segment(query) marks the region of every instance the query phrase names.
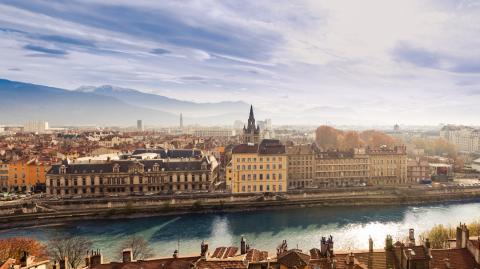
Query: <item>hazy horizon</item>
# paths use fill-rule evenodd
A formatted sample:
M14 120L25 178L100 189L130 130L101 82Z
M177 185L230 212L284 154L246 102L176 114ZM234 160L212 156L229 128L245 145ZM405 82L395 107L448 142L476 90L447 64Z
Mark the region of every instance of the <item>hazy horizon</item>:
M275 124L318 125L322 124L367 126L400 124L436 126L440 123L479 125L480 102L480 4L473 1L412 1L390 2L375 0L354 3L347 1L161 1L56 1L40 2L7 0L0 3L0 57L0 78L73 90L83 86L111 85L193 102L241 101L256 106L258 119L271 118Z

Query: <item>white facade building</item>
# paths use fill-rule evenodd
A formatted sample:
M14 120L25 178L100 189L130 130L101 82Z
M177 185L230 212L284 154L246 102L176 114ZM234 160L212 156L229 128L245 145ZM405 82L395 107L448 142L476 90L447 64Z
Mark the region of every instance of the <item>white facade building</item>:
M27 132L41 133L45 133L49 128L48 122L44 121L30 121L24 124L24 131Z
M458 151L469 153L480 152L480 129L476 129L471 127L461 126L457 126L449 125L442 128L440 132L440 136L456 146Z

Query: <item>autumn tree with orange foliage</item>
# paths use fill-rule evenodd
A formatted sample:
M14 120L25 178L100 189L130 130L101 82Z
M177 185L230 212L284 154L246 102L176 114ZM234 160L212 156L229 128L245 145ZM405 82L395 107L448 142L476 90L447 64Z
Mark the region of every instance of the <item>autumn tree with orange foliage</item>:
M339 138L338 138L342 131L336 129L332 127L324 125L322 125L316 129L316 142L317 146L325 150L332 149L337 149L339 145Z
M47 255L46 246L41 243L33 238L21 237L11 237L13 238L0 239L0 261L4 261L9 258L13 258L17 260L21 258L23 252L25 251L29 253L29 254L38 258L46 258Z
M359 133L355 131L342 131L329 126L323 125L316 129L316 142L317 146L325 150L333 149L346 150L368 146L374 148L378 148L384 145L391 147L397 144L402 144L401 141L395 141L395 139L388 135L378 131L373 130L369 130Z
M355 148L360 148L364 146L364 143L360 137L360 135L355 131L347 131L343 133L343 134L340 138L339 149L342 150L347 150Z
M374 130L366 130L368 131L363 131L360 135L361 138L367 146L369 146L373 148L378 148L384 145L388 146L390 147L395 145L395 140L390 136L382 132L381 132Z

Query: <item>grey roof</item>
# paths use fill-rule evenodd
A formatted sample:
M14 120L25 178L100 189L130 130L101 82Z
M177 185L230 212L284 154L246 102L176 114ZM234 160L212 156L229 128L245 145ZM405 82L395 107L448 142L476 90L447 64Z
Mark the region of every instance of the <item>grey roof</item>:
M195 157L199 157L203 156L201 150L193 149L179 149L169 150L161 148L156 148L158 149L137 149L133 151L132 155L136 155L146 153L154 153L158 154L161 158L183 158Z
M75 164L75 163L66 165L66 174L89 174L108 173L112 173L114 166L118 165L120 173L127 173L130 167L134 165L144 165L144 171L153 171L154 164L158 164L160 171L195 171L202 170L202 163L207 163L207 169L212 168L206 157L203 158L194 159L176 160L171 161L159 159L149 160L118 160L99 163L92 163L82 164L84 163ZM57 164L52 166L48 173L49 174L59 174L62 164Z

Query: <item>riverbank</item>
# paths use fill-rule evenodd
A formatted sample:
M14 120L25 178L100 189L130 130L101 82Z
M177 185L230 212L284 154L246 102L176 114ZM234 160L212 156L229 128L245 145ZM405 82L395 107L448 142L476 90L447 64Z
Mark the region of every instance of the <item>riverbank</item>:
M134 218L164 215L178 215L192 213L203 213L226 212L309 207L331 207L335 206L354 207L421 204L442 202L475 200L480 198L480 188L469 188L449 187L447 188L385 188L371 189L325 190L295 191L282 195L275 196L269 195L233 195L226 193L174 196L113 197L60 200L56 201L44 200L32 201L26 204L13 207L0 207L0 229L7 229L51 224L68 223L82 220L105 219Z

